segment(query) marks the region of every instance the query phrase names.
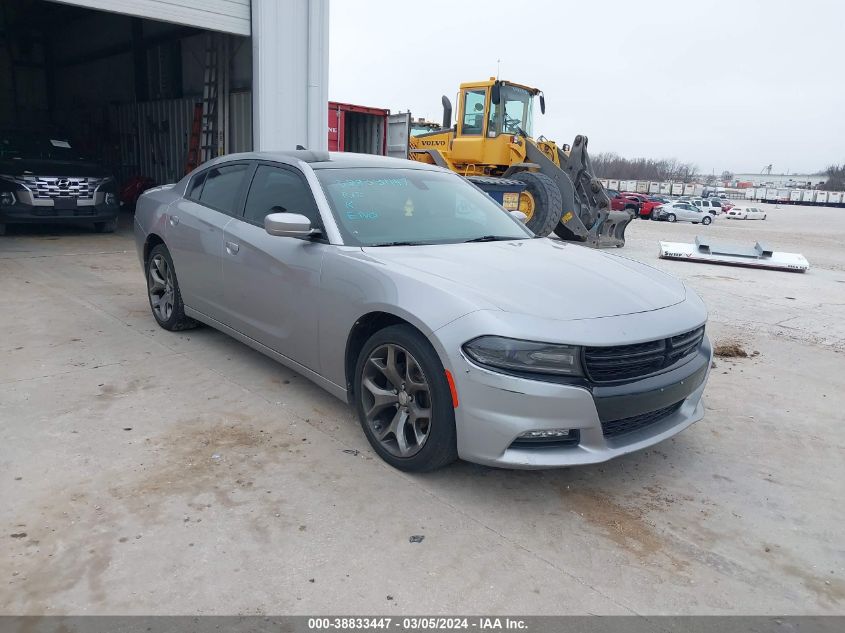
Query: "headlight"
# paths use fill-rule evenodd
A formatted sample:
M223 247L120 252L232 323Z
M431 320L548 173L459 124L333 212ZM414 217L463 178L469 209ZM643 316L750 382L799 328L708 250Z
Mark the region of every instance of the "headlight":
M110 192L104 194L104 203L107 205L115 205L117 202L117 198L115 194Z
M11 206L15 204L16 200L14 194L10 191L4 191L0 193L0 206Z
M495 336L482 336L464 344L463 349L470 358L482 365L521 372L575 376L583 376L580 364L580 347L574 346L535 342Z

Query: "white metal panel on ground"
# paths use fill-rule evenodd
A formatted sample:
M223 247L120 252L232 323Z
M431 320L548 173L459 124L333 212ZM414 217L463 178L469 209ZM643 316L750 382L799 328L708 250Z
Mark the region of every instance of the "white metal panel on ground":
M746 247L715 242L698 236L694 244L660 241L659 246L659 258L702 263L748 267L795 272L806 272L810 266L805 257L798 253L778 252L759 242L752 247Z
M250 35L251 31L250 0L55 0L68 4L99 10L168 22L239 35Z

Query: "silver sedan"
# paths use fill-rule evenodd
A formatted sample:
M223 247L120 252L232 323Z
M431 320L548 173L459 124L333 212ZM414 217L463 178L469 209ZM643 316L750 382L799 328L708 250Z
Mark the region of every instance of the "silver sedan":
M161 327L176 331L206 323L296 370L356 408L364 432L376 452L394 467L411 471L432 470L459 458L490 465L520 468L542 468L599 462L655 444L677 433L703 416L702 395L710 367L711 346L704 332L707 311L698 296L674 278L625 258L536 236L479 189L449 171L415 162L358 155L294 151L229 155L209 162L177 183L150 190L139 199L135 220L136 247L146 277L152 314Z

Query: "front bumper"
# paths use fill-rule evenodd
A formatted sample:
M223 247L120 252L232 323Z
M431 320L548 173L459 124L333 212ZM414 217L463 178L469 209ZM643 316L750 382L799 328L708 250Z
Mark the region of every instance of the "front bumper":
M68 208L57 208L53 206L37 205L29 205L18 202L13 205L0 207L0 223L12 224L23 223L44 223L53 222L58 223L97 222L106 221L116 218L119 212L119 205L95 204L84 205Z
M459 407L455 410L458 452L462 459L487 465L511 468L536 469L598 463L654 445L678 433L704 416L702 396L709 374L712 357L711 345L705 336L699 349L681 366L661 374L616 385L564 384L508 375L479 366L461 354L452 357L452 371L459 397ZM518 437L528 431L570 428L577 439L573 443L547 446L513 445Z

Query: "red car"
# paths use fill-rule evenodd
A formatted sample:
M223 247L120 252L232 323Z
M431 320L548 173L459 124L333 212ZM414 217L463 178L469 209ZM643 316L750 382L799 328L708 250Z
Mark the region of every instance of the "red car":
M640 217L647 218L651 217L654 209L659 206L668 202L668 199L660 196L647 196L645 201L642 204L640 211Z
M639 214L641 202L636 196L638 194L633 194L621 193L615 190L607 189L606 192L610 198L611 206L611 210L629 210L635 214Z

